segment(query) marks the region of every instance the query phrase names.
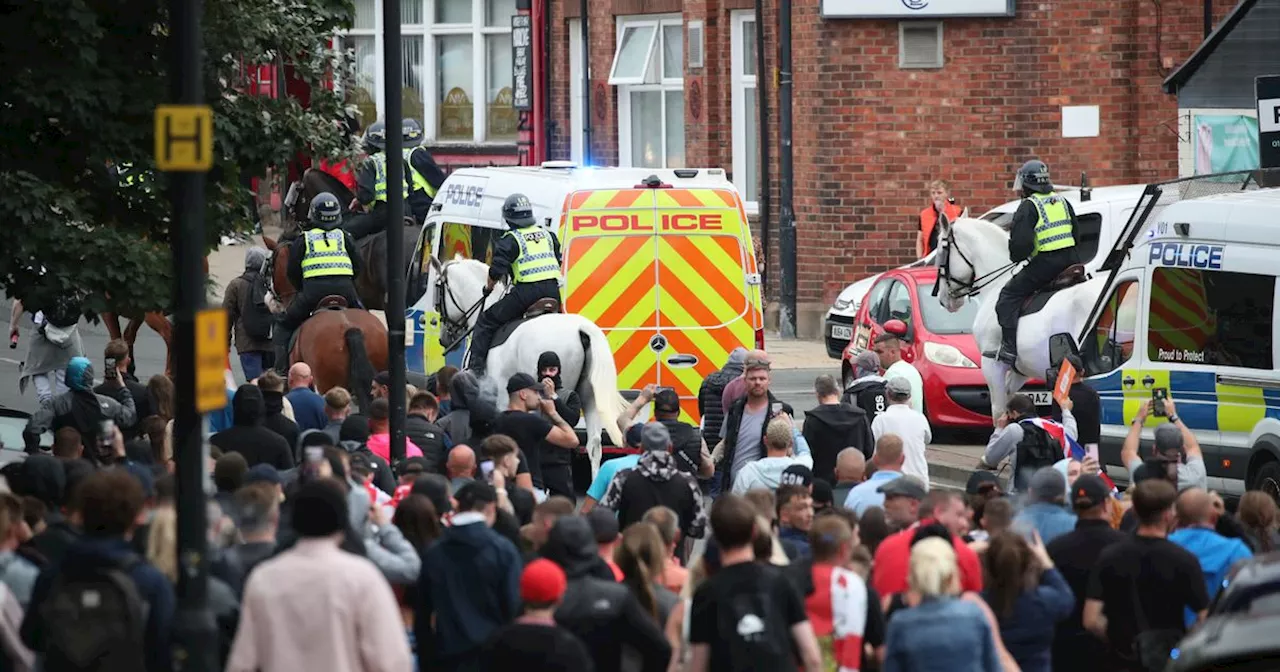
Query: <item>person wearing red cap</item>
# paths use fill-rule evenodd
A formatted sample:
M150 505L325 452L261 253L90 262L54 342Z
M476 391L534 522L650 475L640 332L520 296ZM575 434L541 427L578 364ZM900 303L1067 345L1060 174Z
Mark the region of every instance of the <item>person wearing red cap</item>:
M510 670L519 669L531 672L594 672L594 663L583 642L567 630L557 625L554 619L554 611L560 605L567 587L567 578L560 566L550 560L541 558L528 563L520 577L520 596L524 606L524 614L513 623L500 629L486 645L484 670Z

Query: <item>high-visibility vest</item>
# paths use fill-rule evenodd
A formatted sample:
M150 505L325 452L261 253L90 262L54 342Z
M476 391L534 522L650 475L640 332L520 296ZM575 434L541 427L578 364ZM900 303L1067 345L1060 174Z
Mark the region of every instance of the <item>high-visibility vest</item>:
M550 232L535 226L530 226L521 229L509 230L504 234L514 237L519 246L520 254L512 265L512 276L516 285L560 278L560 267L555 255Z
M305 252L302 262L302 276L304 280L319 277L345 276L350 277L354 276L353 264L346 249L344 232L340 229L328 231L317 227L304 232Z
M368 160L372 161L375 169L375 202L387 202L388 176L386 154L381 152L370 156ZM407 199L409 194L408 184L409 178L407 174L402 186L403 198Z
M933 231L938 221L938 213L934 206L931 204L920 212L920 227L925 245L929 246ZM944 211L950 223L954 223L962 215L963 211L959 206L949 201L944 203ZM927 248L926 254L930 251L935 248Z
M1035 248L1033 254L1061 250L1075 246L1072 230L1072 221L1066 202L1054 192L1046 194L1032 194L1029 198L1038 211L1038 219L1035 229Z
M412 177L413 191L424 191L430 198L434 199L437 190L427 180L412 164L411 156L419 147L403 149L403 154L405 162L406 175Z

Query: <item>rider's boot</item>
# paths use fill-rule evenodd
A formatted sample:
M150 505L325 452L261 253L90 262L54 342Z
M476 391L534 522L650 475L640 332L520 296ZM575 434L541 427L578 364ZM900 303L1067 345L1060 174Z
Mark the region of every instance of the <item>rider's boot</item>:
M287 375L291 365L290 358L289 345L293 332L278 321L274 326L272 335L275 354L274 368L276 372L283 376Z
M1015 366L1018 358L1016 340L1016 327L1002 329L1002 340L996 358L997 360L1010 366Z

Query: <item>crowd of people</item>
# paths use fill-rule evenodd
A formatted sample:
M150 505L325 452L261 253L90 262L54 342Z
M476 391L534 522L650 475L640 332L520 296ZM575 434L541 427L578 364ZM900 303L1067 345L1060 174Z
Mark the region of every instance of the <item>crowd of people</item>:
M1234 516L1207 487L1202 452L1170 399L1151 454L1139 457L1137 432L1153 409L1142 408L1121 454L1135 479L1120 495L1090 453L1074 460L1071 445L1097 421L1083 392L1065 401L1057 420L1036 418L1027 398L1015 395L986 453L1015 467L1007 486L993 471L975 471L964 493L931 486L924 451L932 436L908 379L893 374L895 343L885 338L857 359L859 390L844 394L830 376L819 376L803 421L770 391L772 366L768 352L738 350L699 390L700 425L684 423L674 389L645 388L618 422L633 453L605 461L580 503L569 471L582 402L560 384L559 361L547 352L533 371L509 377L504 404L485 398L475 375L447 367L407 393L407 458L391 459L388 374L376 375L368 408L352 409L352 392L338 387L318 395L305 363L229 387L230 408L209 418L209 603L216 619L220 660L232 672L300 670L670 670L1141 670L1169 651L1200 618L1233 563L1277 546L1277 506L1263 493L1247 493ZM171 637L179 572L172 438L173 384L160 375L144 385L130 378L127 347L116 341L107 345L101 383L85 357L68 362L65 393L50 398L28 427L28 457L1 470L9 490L0 496L0 648L10 670L172 669ZM1045 441L1056 442L1057 460L1043 465ZM44 430L55 430L51 449L37 446Z

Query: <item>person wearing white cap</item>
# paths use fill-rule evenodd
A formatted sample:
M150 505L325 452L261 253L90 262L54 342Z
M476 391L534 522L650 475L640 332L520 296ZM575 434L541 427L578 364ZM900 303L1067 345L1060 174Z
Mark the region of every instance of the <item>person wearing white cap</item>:
M890 406L872 422L872 432L877 440L888 434L894 434L902 439L905 462L902 470L903 474L918 477L926 486L929 482L928 465L926 458L926 449L932 438L931 428L927 419L921 412L912 407L912 386L905 378L895 377L888 380L885 388Z
M1154 433L1154 451L1158 456L1177 461L1177 487L1179 491L1194 487L1208 490L1207 472L1202 450L1194 433L1187 428L1178 415L1172 397L1164 400L1168 423L1156 426ZM1143 461L1138 451L1141 434L1146 418L1153 413L1153 401L1148 401L1139 407L1128 434L1122 444L1121 461L1129 471L1131 478Z

